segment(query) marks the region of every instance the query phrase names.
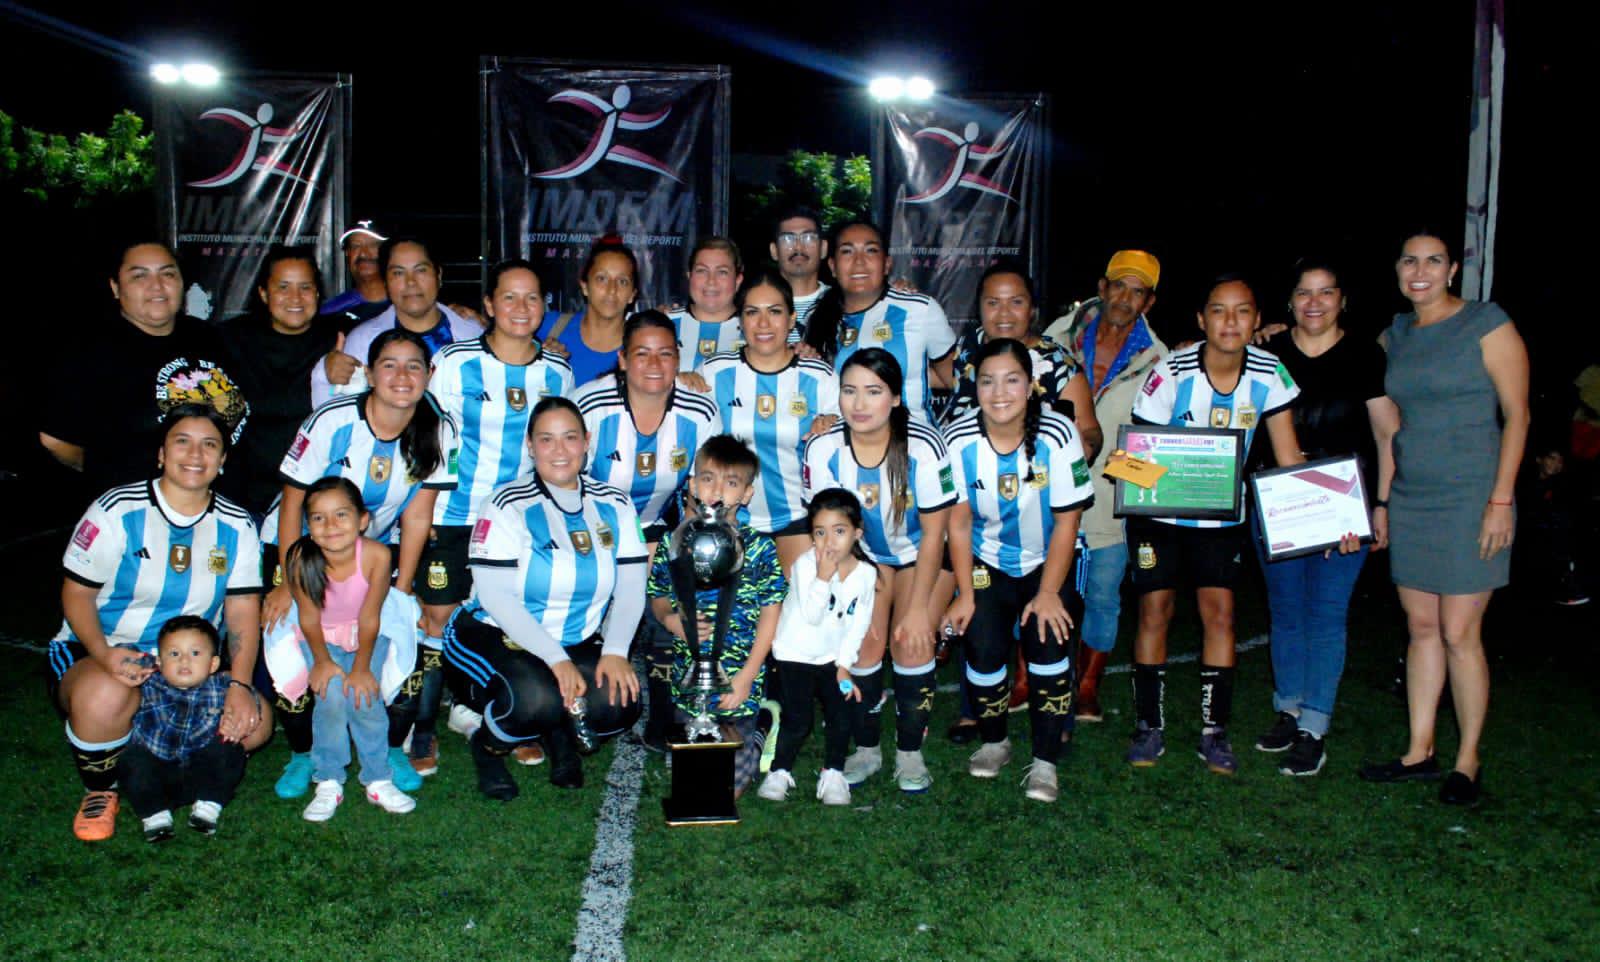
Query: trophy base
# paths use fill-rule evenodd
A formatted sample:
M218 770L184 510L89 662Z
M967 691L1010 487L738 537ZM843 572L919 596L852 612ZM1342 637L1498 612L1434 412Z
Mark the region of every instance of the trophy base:
M734 756L744 742L730 726L719 725L719 741L690 741L681 728L668 738L672 771L671 796L661 801L666 822L670 827L737 824L740 820L734 797Z

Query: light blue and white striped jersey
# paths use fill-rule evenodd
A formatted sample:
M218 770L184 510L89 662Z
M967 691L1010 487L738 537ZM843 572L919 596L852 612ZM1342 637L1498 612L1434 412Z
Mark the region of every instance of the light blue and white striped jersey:
M868 347L880 347L890 352L900 364L904 378L903 400L914 419L928 420L931 395L928 374L930 362L942 359L956 347L956 337L941 306L927 295L907 293L889 289L880 300L862 312L844 314L838 329L838 350L835 360L835 371L842 371L844 364L855 351Z
M830 285L820 281L817 290L808 295L794 295L794 302L795 321L788 339L789 343L797 343L804 339L804 335L808 321L819 300L830 289Z
M114 487L91 504L75 529L62 560L67 578L98 590L95 607L106 641L112 645L135 645L147 653L155 649L160 629L168 619L181 615L197 615L219 626L226 595L261 593L260 549L254 524L245 510L216 494L207 510L193 519L176 514L151 480ZM79 641L66 621L54 641Z
M762 373L750 366L742 351L713 356L702 370L720 412L722 431L740 439L756 453L760 466L752 499L748 506L751 526L768 535L806 518L801 480L804 446L801 441L818 415L838 415L838 380L830 365L820 359L795 356L785 368L773 373Z
M433 358L429 390L461 432L457 487L435 501L434 525L462 526L471 524L493 491L532 471L532 466L525 435L532 409L542 397L571 395L574 384L573 371L564 357L543 350L527 365L511 365L495 357L485 336L444 346Z
M700 370L706 361L715 354L738 350L744 346L744 339L738 313L723 322L703 322L695 318L688 308L668 314L676 329L680 360L680 372Z
M643 525L656 525L692 471L695 454L705 440L718 432L719 413L710 396L675 387L671 393L661 425L650 436L639 433L616 375L607 375L583 386L575 397L589 435L589 476L628 494Z
M831 487L841 487L856 493L863 507L863 549L874 562L899 567L914 563L923 534L919 515L948 508L961 499L943 441L931 428L913 417L909 425L908 442L909 469L906 489L898 494L906 503L903 521L898 527L893 524L892 493L888 491L884 464L868 468L859 464L849 445L843 422L807 443L803 475L805 499L808 503L817 491Z
M457 486L458 441L456 424L441 411L439 417L440 463L427 479L410 478L399 438L381 439L374 434L364 414L368 393L334 400L313 412L301 427L279 467L281 479L303 490L322 477L342 475L361 489L364 507L372 517L365 535L379 541L389 542L402 512L420 488L446 490ZM420 403L439 407L430 393Z
M537 475L497 491L484 507L474 527L468 548L470 565L517 568L522 578L524 606L544 628L566 648L580 643L599 632L616 586L618 564L646 564L645 546L637 515L627 495L615 488L581 476L581 509L571 514L564 512ZM480 603L476 588L464 611L485 624L499 627Z
M999 454L980 428L981 411L973 410L948 427L945 434L956 482L970 506L973 519L972 551L983 563L1012 577L1022 578L1043 564L1056 522L1055 513L1087 508L1095 499L1091 476L1077 432L1066 418L1048 410L1042 412L1031 462L1024 443L1008 454Z
M1247 453L1257 428L1266 418L1290 407L1300 391L1287 369L1273 353L1247 345L1238 383L1229 395L1216 392L1203 366L1204 342L1169 354L1151 369L1133 407L1133 422L1165 426L1231 429L1244 430L1244 446ZM1240 516L1232 520L1154 518L1178 526L1216 528L1242 523L1245 503L1241 497Z

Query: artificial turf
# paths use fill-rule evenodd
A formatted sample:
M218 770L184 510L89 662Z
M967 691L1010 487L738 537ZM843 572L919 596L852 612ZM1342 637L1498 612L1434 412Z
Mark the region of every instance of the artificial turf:
M1154 769L1133 771L1121 761L1132 712L1126 673L1107 678L1107 723L1083 726L1061 766L1062 800L1052 807L1025 800L1019 783L1028 752L1025 715L1012 715L1016 758L997 780L980 781L964 774L967 751L943 740L956 698L940 696L926 752L936 783L926 796L901 796L885 773L858 790L851 808L826 809L812 798L821 737L802 751L792 800L778 805L747 795L738 827L667 829L659 814L669 781L660 758L649 759L642 788L625 948L633 960L1118 959L1600 959L1593 934L1600 925L1600 830L1592 616L1497 601L1489 632L1495 688L1484 747L1486 800L1470 812L1439 805L1432 785L1368 786L1353 775L1359 760L1389 757L1404 747L1405 704L1387 689L1403 632L1390 590L1368 577L1353 612L1351 656L1322 776L1290 780L1250 745L1272 719L1266 649L1241 654L1233 732L1241 770L1233 779L1209 774L1194 754L1198 723L1196 666L1174 665L1167 684L1168 755ZM11 669L0 683L0 921L0 959L552 959L568 957L612 747L587 760L588 787L574 793L550 789L543 769L518 769L523 797L503 806L478 797L463 742L445 733L440 774L427 781L414 814L392 817L361 801L352 772L346 803L329 824L309 825L271 787L288 751L279 739L258 754L214 838L185 830L163 846L146 845L126 808L112 841L86 846L69 828L79 789L43 688L44 658L7 648ZM7 597L0 634L38 644L58 625L56 568L0 552ZM1259 595L1240 593L1241 638L1264 631ZM1194 650L1193 612L1184 606L1173 653ZM1448 712L1441 723L1440 757L1449 760L1455 734Z

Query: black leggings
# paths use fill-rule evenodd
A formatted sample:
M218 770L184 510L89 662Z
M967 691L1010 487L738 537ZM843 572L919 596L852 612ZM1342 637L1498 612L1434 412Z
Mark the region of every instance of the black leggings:
M459 611L445 631L444 666L445 678L457 700L483 715L487 746L507 750L519 743L543 736L566 722L567 714L554 673L541 659L523 649L510 647L501 631ZM598 638L592 638L564 650L589 686L585 697L588 728L598 736L610 736L634 726L642 710L638 698L626 705L613 705L595 683L595 671L602 651Z
M823 710L824 736L824 768L842 769L851 732L849 704L838 688L836 665L831 662L821 665L777 660L776 687L782 714L772 768L792 771L800 748L813 729L815 703L820 700Z
M1006 739L1011 682L1007 674L1016 637L1020 640L1029 675L1029 704L1033 757L1053 764L1059 757L1063 724L1072 712L1073 678L1067 645L1041 640L1038 617L1032 617L1018 628L1023 609L1037 596L1044 565L1017 579L974 559L974 565L988 569L990 586L973 591L975 610L964 637L966 660L965 684L978 715L979 734L986 744ZM1059 594L1075 625L1081 625L1083 606L1069 575Z

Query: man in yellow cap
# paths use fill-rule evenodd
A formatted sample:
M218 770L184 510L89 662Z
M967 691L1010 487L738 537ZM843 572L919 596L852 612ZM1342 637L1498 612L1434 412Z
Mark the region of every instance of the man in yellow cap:
M1104 720L1097 689L1117 637L1121 585L1129 560L1122 520L1113 517L1114 491L1102 472L1120 426L1131 422L1133 404L1148 372L1169 351L1151 328L1144 314L1155 304L1161 265L1155 256L1140 250L1116 251L1098 285L1099 296L1078 305L1048 326L1045 335L1063 345L1088 378L1097 416L1106 438L1091 469L1096 493L1094 505L1084 513L1082 528L1088 543L1085 609L1076 664L1079 681L1076 703L1077 719L1093 723Z

